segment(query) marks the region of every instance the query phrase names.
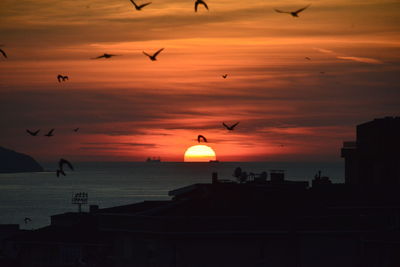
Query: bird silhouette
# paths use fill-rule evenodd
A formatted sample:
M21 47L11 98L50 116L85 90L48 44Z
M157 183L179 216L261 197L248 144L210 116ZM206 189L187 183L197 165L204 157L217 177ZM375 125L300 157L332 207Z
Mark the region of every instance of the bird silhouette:
M59 167L56 172L57 177L59 177L61 173L64 176L66 176L66 173L64 171L64 165L67 165L71 170L75 170L74 169L71 163L68 161L62 158L61 158L58 163Z
M144 7L152 3L153 2L149 2L144 4L138 5L132 0L130 0L131 2L135 7L135 9L139 11Z
M54 136L53 133L55 129L51 129L48 133L43 136L45 136L49 137Z
M117 55L104 53L104 54L95 58L91 58L94 59L98 59L103 58L107 59L115 56L119 56Z
M226 79L228 75L229 74L226 74L222 75L223 78Z
M30 134L32 136L37 136L38 132L39 134L40 129L34 132L29 130L30 129L26 129L26 132Z
M309 57L305 57L306 60L311 60L311 58Z
M77 262L78 264L78 266L87 266L87 263L85 259L81 257L80 257Z
M78 132L79 128L80 127L73 129L74 132Z
M60 74L57 76L57 77L59 84L62 80L64 82L69 79L68 76L64 76Z
M26 225L27 223L32 221L32 219L28 217L26 217L25 216L24 221Z
M163 48L160 49L152 55L150 55L143 51L143 53L147 56L148 56L151 61L155 61L157 60L156 58L159 53L165 49Z
M197 140L200 144L201 140L203 140L203 142L207 142L207 139L202 135L198 135Z
M202 0L196 0L195 5L195 12L197 12L198 6L200 4L204 5L204 6L208 11L209 9L206 3Z
M308 8L311 4L308 5L298 10L294 11L284 11L277 9L275 9L276 12L281 13L286 13L290 14L294 17L299 17L298 14Z
M222 123L225 128L230 131L234 130L234 128L240 123L238 122L236 123L230 126L229 126L223 122L224 123Z
M4 50L0 49L0 53L2 54L4 58L7 58L7 55Z

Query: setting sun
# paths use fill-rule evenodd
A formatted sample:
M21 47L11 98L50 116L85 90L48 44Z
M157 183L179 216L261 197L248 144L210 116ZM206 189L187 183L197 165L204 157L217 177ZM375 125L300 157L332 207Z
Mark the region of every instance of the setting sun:
M194 145L196 146L189 147L186 151L184 155L184 161L187 162L208 162L211 160L216 160L216 155L214 151L211 147L204 145Z

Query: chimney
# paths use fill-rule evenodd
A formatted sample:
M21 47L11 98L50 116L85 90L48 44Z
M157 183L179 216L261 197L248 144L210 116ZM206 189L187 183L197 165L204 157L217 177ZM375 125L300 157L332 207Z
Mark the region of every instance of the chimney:
M212 175L212 184L217 184L218 182L218 173L217 172L213 172Z
M89 209L90 213L94 213L98 211L99 207L98 205L90 205Z

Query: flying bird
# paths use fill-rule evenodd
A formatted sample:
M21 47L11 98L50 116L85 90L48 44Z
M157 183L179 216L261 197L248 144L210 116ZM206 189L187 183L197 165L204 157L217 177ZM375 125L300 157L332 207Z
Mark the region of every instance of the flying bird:
M26 225L27 223L32 221L32 219L28 217L26 217L25 216L24 221Z
M29 130L30 129L26 129L26 132L30 134L32 136L37 136L38 132L39 134L40 129L34 132Z
M75 170L74 169L71 163L68 161L62 158L59 161L59 167L56 172L57 177L59 177L61 173L63 176L67 176L66 175L64 171L64 165L67 165L71 170Z
M135 7L135 9L139 11L144 7L152 3L153 2L149 2L141 5L137 5L133 0L130 0L131 2Z
M59 84L62 80L64 82L69 79L68 76L64 76L60 74L57 76L57 77Z
M207 142L207 139L202 135L198 135L197 140L200 144L201 140L203 140L203 142Z
M5 57L3 58L7 58L7 55L4 50L0 49L0 53Z
M223 78L226 79L228 75L229 74L226 74L222 75Z
M298 10L294 11L284 11L277 9L275 9L276 12L281 13L286 13L290 14L294 17L299 17L298 14L308 8L311 4L308 5Z
M311 58L309 57L305 57L306 60L311 60Z
M117 55L104 53L104 54L95 58L91 58L94 59L98 59L103 58L107 59L112 57L115 56L119 56Z
M195 5L195 12L197 12L198 6L200 4L204 5L204 7L208 10L209 10L207 4L202 0L196 0Z
M229 126L223 122L224 123L222 123L225 128L230 131L234 130L234 128L240 123L238 122L236 123L230 126Z
M159 53L165 49L163 48L160 49L152 55L150 55L143 51L143 53L147 56L148 56L151 61L155 61L157 60L156 58Z
M54 130L55 129L51 129L48 133L43 136L45 136L49 137L54 136L53 134Z
M79 128L80 127L73 129L74 132L78 132Z

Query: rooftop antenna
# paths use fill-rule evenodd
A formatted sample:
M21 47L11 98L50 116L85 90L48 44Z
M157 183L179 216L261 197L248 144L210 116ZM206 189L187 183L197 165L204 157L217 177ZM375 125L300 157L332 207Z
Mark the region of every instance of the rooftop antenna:
M79 192L72 196L72 204L78 205L78 212L81 213L82 211L82 205L86 205L88 202L88 193L84 192Z

